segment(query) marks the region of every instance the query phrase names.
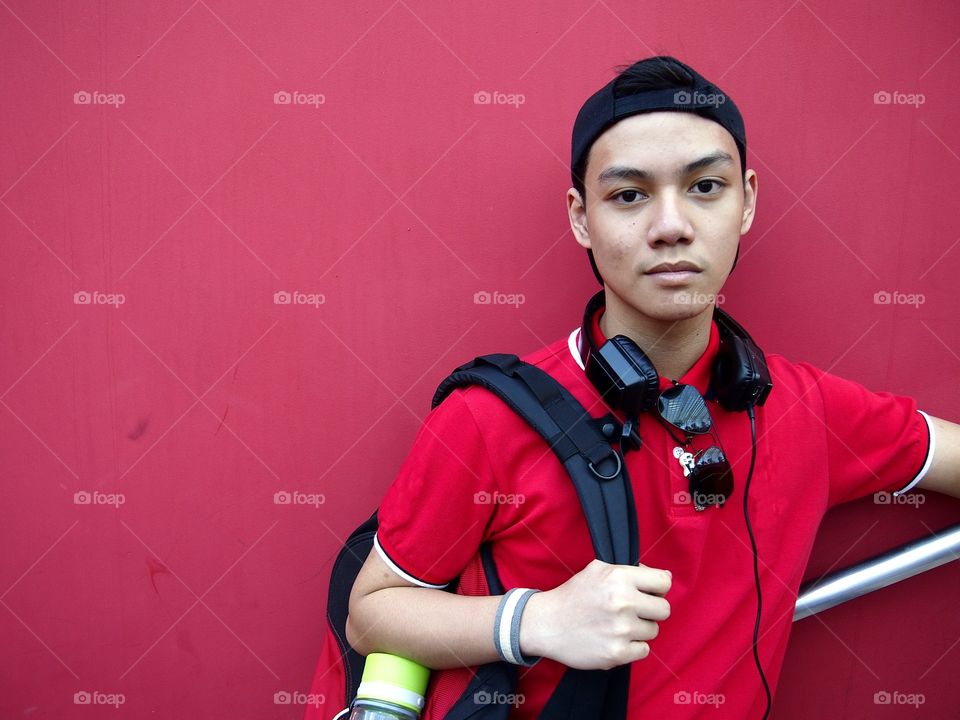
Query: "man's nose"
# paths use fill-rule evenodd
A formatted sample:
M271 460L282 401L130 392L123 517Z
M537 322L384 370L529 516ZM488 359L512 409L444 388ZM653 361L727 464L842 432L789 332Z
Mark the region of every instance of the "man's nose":
M675 244L679 242L689 242L692 238L693 232L683 204L683 200L676 192L661 192L654 200L652 208L652 218L648 233L648 240L651 245L664 244Z

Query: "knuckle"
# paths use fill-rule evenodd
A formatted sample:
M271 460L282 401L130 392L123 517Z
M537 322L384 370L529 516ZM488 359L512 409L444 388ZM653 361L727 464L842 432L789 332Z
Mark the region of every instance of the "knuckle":
M600 571L609 570L611 566L607 563L599 559L595 558L590 561L590 562L586 568L591 569L594 571Z
M607 598L606 605L607 610L612 614L617 615L622 615L628 606L628 604L623 597L615 593L610 593Z
M616 567L594 558L586 568L591 581L598 581L603 583L607 582L616 569Z
M628 639L633 629L631 622L625 618L619 618L613 623L612 630L614 637L618 639Z
M629 641L624 641L619 643L618 643L611 659L613 663L613 666L619 666L631 661L632 659L630 652L630 645Z
M617 662L617 645L611 644L604 648L599 659L599 663L602 669L609 669L616 666Z
M611 614L621 614L628 605L625 595L619 591L617 587L611 584L607 584L602 588L601 601L601 607L607 612Z

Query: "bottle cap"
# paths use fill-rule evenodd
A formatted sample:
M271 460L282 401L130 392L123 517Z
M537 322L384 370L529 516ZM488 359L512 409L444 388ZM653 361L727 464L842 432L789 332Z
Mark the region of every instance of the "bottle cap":
M403 657L382 653L371 653L366 659L357 695L357 699L364 698L388 701L420 713L424 706L424 696L429 678L430 669Z

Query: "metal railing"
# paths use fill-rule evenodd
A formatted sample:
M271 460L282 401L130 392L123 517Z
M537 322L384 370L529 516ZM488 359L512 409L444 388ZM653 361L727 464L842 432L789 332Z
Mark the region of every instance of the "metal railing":
M960 524L942 530L932 537L912 542L856 565L800 587L793 622L801 619L960 558Z

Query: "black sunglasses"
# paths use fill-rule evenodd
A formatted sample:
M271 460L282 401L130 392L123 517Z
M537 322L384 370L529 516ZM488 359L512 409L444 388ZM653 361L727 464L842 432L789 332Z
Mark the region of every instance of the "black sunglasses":
M674 440L684 446L695 435L711 434L717 444L694 454L695 464L689 471L688 477L690 493L695 509L701 511L712 505L723 506L732 493L734 484L732 469L719 444L719 439L713 431L713 423L707 404L696 388L690 385L676 384L660 393L657 404L658 412L663 421L687 434L686 442L677 439L670 433Z

